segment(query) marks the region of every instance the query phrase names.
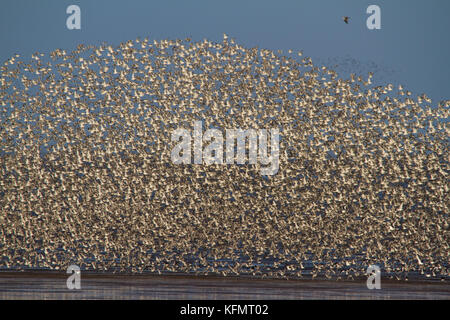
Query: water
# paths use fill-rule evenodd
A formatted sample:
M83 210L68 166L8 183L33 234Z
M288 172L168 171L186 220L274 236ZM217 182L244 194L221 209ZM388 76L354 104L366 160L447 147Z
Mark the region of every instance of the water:
M248 299L252 300L267 299L413 299L443 299L450 300L450 284L446 281L419 281L413 282L381 280L381 290L368 290L364 279L353 281L297 280L281 280L208 277L166 276L101 275L95 274L81 275L81 290L69 290L66 285L67 275L63 274L25 272L21 273L9 273L0 273L0 299L147 299L226 299L237 300Z

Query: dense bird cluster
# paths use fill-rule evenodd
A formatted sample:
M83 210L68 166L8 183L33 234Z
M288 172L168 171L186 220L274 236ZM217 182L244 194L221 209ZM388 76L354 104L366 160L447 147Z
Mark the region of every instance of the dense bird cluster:
M286 54L258 48L246 48L225 36L223 42L180 40L138 40L125 42L116 47L108 45L80 45L72 53L58 49L48 55L37 53L26 61L15 55L0 68L0 99L1 115L0 138L0 268L65 270L69 264L78 264L83 270L132 272L216 274L279 277L305 277L350 278L365 274L367 266L377 263L385 273L397 276L449 277L449 186L448 181L449 101L434 105L426 95L416 97L400 86L371 84L372 74L365 79L355 75L343 80L335 71L314 65L310 59L290 50ZM280 128L280 169L275 176L260 176L258 165L179 165L171 162L171 132L178 128L191 129L194 121L203 120L203 128Z

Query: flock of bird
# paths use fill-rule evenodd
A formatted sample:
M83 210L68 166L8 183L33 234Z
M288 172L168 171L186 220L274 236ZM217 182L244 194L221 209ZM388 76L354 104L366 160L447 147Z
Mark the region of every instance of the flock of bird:
M104 272L210 274L282 278L315 277L350 279L363 276L369 265L378 264L384 274L400 278L417 277L449 279L449 125L449 100L434 104L425 94L415 97L402 86L372 84L372 75L341 78L335 71L313 64L311 59L291 50L286 53L259 48L246 48L225 35L223 41L161 40L138 39L117 45L80 45L72 52L58 49L48 54L36 53L28 60L13 55L0 69L0 270L63 270L75 263L83 270ZM172 131L179 128L191 129L196 120L202 120L204 128L280 128L280 169L275 176L260 176L258 165L174 165L170 159Z

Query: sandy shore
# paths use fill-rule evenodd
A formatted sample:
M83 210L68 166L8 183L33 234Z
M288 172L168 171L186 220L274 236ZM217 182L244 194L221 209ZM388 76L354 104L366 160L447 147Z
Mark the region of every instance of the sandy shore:
M67 290L66 281L69 275L63 274L35 272L1 272L0 277L0 299L170 299L450 299L450 287L448 282L413 282L382 280L380 290L370 290L366 288L366 283L363 279L355 281L295 280L259 280L235 278L171 276L150 276L81 274L81 290Z

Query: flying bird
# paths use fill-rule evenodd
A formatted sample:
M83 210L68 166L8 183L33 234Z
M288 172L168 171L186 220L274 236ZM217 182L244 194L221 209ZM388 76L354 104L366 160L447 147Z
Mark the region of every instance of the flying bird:
M345 17L344 15L343 20L346 24L348 24L350 17L346 16Z
M224 42L180 40L128 40L117 45L79 46L72 53L57 49L48 56L37 52L29 59L10 58L8 67L0 65L0 104L11 106L11 111L0 113L0 267L14 270L47 269L60 270L70 263L78 263L89 271L142 273L214 274L280 278L297 277L351 279L365 276L363 267L373 261L383 262L387 274L403 278L413 273L450 279L448 263L450 221L447 216L449 191L447 165L449 100L432 109L430 97L423 94L415 98L405 89L405 97L396 95L393 84L370 85L374 70L370 70L367 81L359 74L351 73L348 80L325 66L313 64L310 57L292 59L267 49L249 48L234 43L224 34ZM283 128L279 173L272 179L261 179L255 165L176 165L170 160L173 149L172 130L203 118L205 127ZM47 153L40 155L41 146L46 146ZM409 187L399 187L406 180Z

